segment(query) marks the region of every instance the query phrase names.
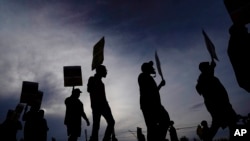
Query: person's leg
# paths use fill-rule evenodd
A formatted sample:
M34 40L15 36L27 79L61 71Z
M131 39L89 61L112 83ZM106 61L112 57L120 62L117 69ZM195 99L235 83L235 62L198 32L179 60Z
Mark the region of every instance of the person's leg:
M157 141L156 137L157 138L158 137L157 132L158 131L156 121L155 123L155 118L156 114L155 116L152 112L149 111L151 110L142 109L142 112L144 117L145 123L147 127L147 141Z
M90 140L91 141L98 141L98 134L100 126L100 121L101 115L99 111L97 110L92 110L93 122L92 130L92 134Z
M102 113L102 114L105 119L107 123L107 127L105 133L103 141L109 141L111 139L111 135L114 133L114 129L115 121L112 114L112 113L110 108L107 104Z
M78 137L80 137L81 133L81 126L77 125L74 125L70 126L71 130L70 128L70 132L69 136L68 141L77 141Z
M118 141L118 139L117 139L115 134L115 130L113 128L112 137L112 141Z
M162 108L161 106L161 110L160 108L158 119L159 117L159 132L160 140L165 140L169 126L170 126L170 118L168 113L163 106Z

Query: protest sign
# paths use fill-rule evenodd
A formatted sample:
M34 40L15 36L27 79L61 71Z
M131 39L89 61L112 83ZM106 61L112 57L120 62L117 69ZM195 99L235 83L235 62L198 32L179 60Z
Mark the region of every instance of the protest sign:
M21 95L20 99L20 103L25 103L30 104L31 100L32 102L33 95L37 94L38 92L38 83L36 82L23 81Z
M103 63L104 57L104 48L105 40L103 36L100 40L101 41L99 41L94 45L93 50L93 55L92 66L92 70L93 70L99 65Z
M64 66L63 70L64 76L64 85L65 87L70 86L82 86L82 77L81 66Z

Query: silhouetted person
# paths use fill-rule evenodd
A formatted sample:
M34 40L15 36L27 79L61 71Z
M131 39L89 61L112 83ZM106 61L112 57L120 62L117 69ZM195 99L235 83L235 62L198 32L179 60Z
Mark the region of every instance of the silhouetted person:
M27 113L28 107L28 105L26 105L22 119L24 122L25 120L24 129L24 141L32 141L36 140L36 135L37 133L36 128L37 124L37 120L39 108L38 106L31 106L29 111Z
M174 126L174 121L171 120L170 123L169 131L170 133L170 140L173 141L179 141L176 130Z
M142 133L142 129L138 127L137 128L137 137L138 141L146 141L144 134Z
M22 129L22 125L20 121L18 120L18 116L16 115L14 110L9 110L6 117L5 121L0 125L0 137L1 141L17 141L16 136L17 132Z
M202 128L200 124L197 126L196 133L201 141L202 139Z
M77 141L77 138L80 137L81 133L81 127L82 121L81 117L82 118L87 122L87 127L90 124L88 119L84 111L83 103L79 100L80 94L81 93L82 93L79 88L75 89L73 88L71 96L65 99L66 111L64 123L66 126L67 127L68 141Z
M37 137L36 141L47 141L47 132L49 129L47 125L47 122L45 118L44 117L44 110L40 110L38 111L37 124L37 133L36 137Z
M170 120L168 112L165 109L161 104L160 95L159 91L161 87L165 85L165 81L163 80L159 85L158 87L155 81L151 75L155 75L156 73L153 67L153 62L151 61L149 62L143 63L141 67L142 73L139 75L138 80L140 92L140 107L142 111L145 121L147 128L147 141L160 141L165 140L166 135L170 124Z
M196 89L199 94L203 96L205 105L212 118L212 124L209 132L209 136L208 140L212 140L215 135L220 127L224 128L229 127L230 133L230 138L232 138L237 120L237 115L233 109L229 101L228 95L226 90L217 77L214 76L214 69L216 65L216 64L213 60L210 65L209 62L203 62L199 64L199 68L201 72L200 77L199 75L197 86L196 84Z
M88 81L88 85L87 90L89 92L90 96L91 104L93 119L92 135L91 136L90 141L98 141L98 134L100 126L100 119L102 115L105 119L107 123L107 126L103 140L104 141L110 141L111 137L113 141L114 140L118 140L115 137L114 133L114 129L115 121L112 114L110 107L106 98L105 86L103 82L102 83L102 78L105 78L107 74L107 71L105 66L104 65L99 65L96 69L96 71L95 75L90 77Z
M229 30L230 36L227 52L233 68L238 83L240 87L244 89L248 92L250 92L250 33L248 33L248 31L247 27L243 24L235 24L231 26Z
M201 127L202 125L201 130L201 140L203 141L207 141L209 138L209 129L207 121L203 120L201 123Z

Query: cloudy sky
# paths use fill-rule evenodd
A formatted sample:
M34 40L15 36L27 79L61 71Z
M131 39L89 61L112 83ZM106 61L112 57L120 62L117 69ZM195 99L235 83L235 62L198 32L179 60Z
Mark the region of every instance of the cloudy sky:
M91 69L92 53L94 44L105 36L104 63L108 70L108 74L104 81L106 88L106 94L116 122L116 133L119 141L136 141L135 132L137 127L141 127L146 136L146 129L143 117L139 105L139 89L137 81L141 64L154 59L154 53L157 49L162 66L162 70L167 85L160 90L162 103L175 123L175 128L182 128L177 130L178 136L196 137L196 126L204 119L211 123L211 118L203 103L203 98L196 92L195 87L199 73L198 64L202 61L211 61L210 57L205 45L204 39L201 32L203 28L215 45L219 61L215 70L215 74L221 81L227 90L232 106L238 114L246 115L249 111L250 94L238 86L227 53L227 48L229 37L228 29L232 23L222 0L201 1L197 0L147 0L94 0L90 2L85 0L0 0L0 123L4 120L8 109L14 109L19 102L23 81L39 82L39 90L44 92L42 107L46 110L45 116L49 127L48 138L54 137L59 141L67 140L66 128L63 123L65 112L64 100L71 94L71 87L64 87L63 66L73 66L78 65L82 67L83 86L79 87L83 92L80 98L84 105L85 111L92 124L92 116L89 95L86 90L87 79L95 73ZM85 138L84 131L86 128L89 138L92 126L87 127L83 120L81 140ZM102 139L106 124L102 118L100 133ZM228 136L227 130L219 130L217 137ZM159 74L155 79L158 84L161 80ZM22 137L22 131L19 131L18 139Z

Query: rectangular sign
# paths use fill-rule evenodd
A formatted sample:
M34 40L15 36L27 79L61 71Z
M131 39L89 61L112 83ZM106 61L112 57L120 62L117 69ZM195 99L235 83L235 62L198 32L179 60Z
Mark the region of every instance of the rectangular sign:
M20 99L20 103L25 103L29 104L32 100L33 95L37 94L38 92L38 83L36 82L23 81L21 95Z
M82 86L82 77L81 66L64 66L63 70L64 76L64 85L65 87L70 86Z
M100 40L101 41L99 41L94 45L93 50L93 55L92 66L92 70L93 70L99 65L103 63L104 59L104 48L105 40L103 36Z

